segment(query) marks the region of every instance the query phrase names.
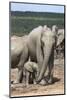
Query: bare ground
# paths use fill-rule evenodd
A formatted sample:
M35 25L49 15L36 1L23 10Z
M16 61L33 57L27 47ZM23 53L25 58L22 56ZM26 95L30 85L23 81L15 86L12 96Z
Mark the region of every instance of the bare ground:
M26 86L23 84L11 84L10 91L11 89L11 97L24 96L32 96L43 95L47 95L60 94L64 94L64 59L55 59L54 67L55 65L54 70L54 83L50 85L43 86L36 84L38 85L31 84L33 85ZM11 69L11 81L15 80L13 81L15 81L17 73L17 69Z

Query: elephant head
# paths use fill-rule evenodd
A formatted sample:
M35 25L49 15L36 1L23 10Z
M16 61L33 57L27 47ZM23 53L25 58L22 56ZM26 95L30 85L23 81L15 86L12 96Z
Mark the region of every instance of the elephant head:
M52 28L53 29L47 28L46 31L43 27L43 31L41 35L40 42L41 40L41 44L42 48L41 46L43 57L43 61L39 74L37 81L38 82L40 82L42 79L47 68L47 66L49 62L51 56L55 57L54 56L54 48L55 44L58 44L59 38L57 35L58 31L58 29L55 24Z
M58 30L57 39L57 45L56 43L57 47L63 42L64 38L64 29L60 29Z
M64 29L57 29L59 28L55 25L52 26L52 30L55 34L56 32L56 47L57 47L61 44L64 39Z

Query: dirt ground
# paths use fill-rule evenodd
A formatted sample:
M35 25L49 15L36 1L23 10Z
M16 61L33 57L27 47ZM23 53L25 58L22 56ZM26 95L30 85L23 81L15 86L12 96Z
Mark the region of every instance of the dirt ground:
M64 94L64 59L55 59L54 64L54 83L53 84L44 86L31 84L32 85L26 86L23 84L11 84L10 89L11 93L10 91L11 95L11 97L24 96L31 96L46 95L60 94ZM11 69L11 81L15 81L17 73L17 69Z

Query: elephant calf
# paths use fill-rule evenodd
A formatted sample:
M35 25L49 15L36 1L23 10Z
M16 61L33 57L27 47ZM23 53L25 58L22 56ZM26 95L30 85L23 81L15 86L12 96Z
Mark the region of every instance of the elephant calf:
M36 80L35 82L38 72L38 64L37 64L34 62L29 61L25 63L24 66L25 77L25 81L26 85L31 84L36 84Z

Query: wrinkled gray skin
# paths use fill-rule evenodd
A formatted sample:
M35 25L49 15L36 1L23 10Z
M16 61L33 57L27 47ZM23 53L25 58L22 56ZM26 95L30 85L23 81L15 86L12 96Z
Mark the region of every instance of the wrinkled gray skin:
M38 73L38 65L34 62L29 61L24 64L24 68L25 76L24 74L25 78L25 84L27 85L30 84L28 83L33 84L31 83L36 84L36 80L35 82L36 78L36 77Z
M51 29L47 27L46 26L46 31L44 27L40 26L36 28L31 31L28 36L28 39L26 39L27 41L25 45L21 51L22 51L20 59L21 58L21 60L20 60L18 66L19 72L17 80L17 82L22 82L22 73L24 65L28 60L30 55L30 58L33 63L34 62L38 63L39 70L38 75L36 79L36 81L39 85L39 83L43 85L45 85L47 83L52 83L53 79L53 75L54 59L54 47L57 43L58 42L57 39L58 41L57 37L58 39L57 32L58 34L56 26L53 26L52 29ZM44 79L44 75L46 71L47 67L48 65L48 76L46 80Z

